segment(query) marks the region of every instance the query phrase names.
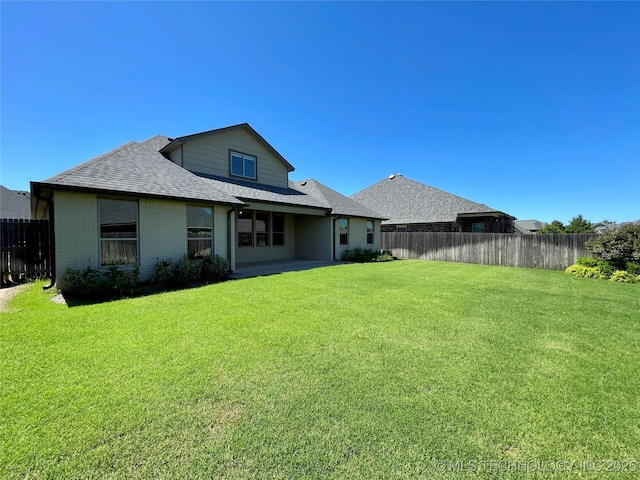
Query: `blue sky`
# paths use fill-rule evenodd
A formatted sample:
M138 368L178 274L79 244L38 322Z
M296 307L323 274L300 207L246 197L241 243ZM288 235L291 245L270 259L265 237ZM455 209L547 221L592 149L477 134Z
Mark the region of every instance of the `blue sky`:
M28 190L30 181L43 180L131 140L141 141L158 133L173 137L248 122L297 168L290 179L315 178L348 196L395 172L525 219L568 221L579 212L591 221L640 219L640 2L484 2L333 3L103 2L0 2L1 7L1 183L8 188Z

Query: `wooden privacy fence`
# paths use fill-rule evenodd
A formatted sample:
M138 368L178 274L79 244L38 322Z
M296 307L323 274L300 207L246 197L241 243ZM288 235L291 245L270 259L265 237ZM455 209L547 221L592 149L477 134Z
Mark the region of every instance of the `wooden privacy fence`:
M16 282L32 278L50 276L52 255L50 241L49 222L45 220L33 220L1 219L1 238L0 249L1 253L2 281L3 286L8 279Z
M382 249L389 249L395 257L403 259L417 259L518 267L557 270L562 270L574 263L579 256L592 256L583 244L596 234L575 234L529 235L489 233L452 233L412 232L410 233L382 233Z

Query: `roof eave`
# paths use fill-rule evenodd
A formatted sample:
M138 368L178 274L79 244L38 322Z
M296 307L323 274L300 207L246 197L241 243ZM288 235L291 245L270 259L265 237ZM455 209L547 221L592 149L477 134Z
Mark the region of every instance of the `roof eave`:
M57 191L69 191L85 193L90 193L133 197L183 201L203 203L210 203L242 207L247 205L240 200L234 202L221 200L207 199L185 196L174 196L158 194L144 193L112 189L103 189L92 187L88 187L64 185L53 184L44 182L31 182L32 192L35 189Z

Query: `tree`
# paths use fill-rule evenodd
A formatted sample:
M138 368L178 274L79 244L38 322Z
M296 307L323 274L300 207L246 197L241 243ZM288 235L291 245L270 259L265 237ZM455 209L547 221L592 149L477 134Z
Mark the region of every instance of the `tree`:
M578 214L577 216L572 219L570 223L566 226L565 231L567 233L594 233L595 231L591 222L583 218L582 214Z
M627 266L627 262L640 262L640 225L628 224L617 231L609 232L597 236L587 241L584 245L599 258L608 262L617 269L624 270Z
M559 234L566 233L563 223L558 220L553 220L552 223L546 225L542 228L537 231L538 234Z

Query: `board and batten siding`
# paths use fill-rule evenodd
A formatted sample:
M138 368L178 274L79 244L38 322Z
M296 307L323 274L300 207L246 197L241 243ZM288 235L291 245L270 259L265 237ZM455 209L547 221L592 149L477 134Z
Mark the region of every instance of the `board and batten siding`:
M230 161L229 152L234 151L255 156L257 160L257 183L284 188L288 187L288 172L286 166L267 148L251 134L243 129L234 129L229 131L217 132L207 135L187 139L182 146L177 146L169 152L169 156L173 162L194 173L226 177L230 177Z

